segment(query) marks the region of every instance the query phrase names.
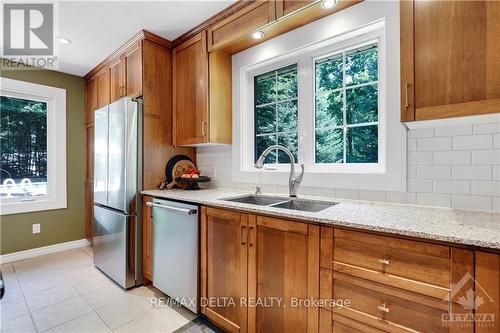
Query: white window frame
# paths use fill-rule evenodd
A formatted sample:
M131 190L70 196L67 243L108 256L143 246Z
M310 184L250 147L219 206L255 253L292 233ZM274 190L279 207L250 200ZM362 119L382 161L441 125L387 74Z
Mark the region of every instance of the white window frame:
M24 198L0 198L0 214L4 215L67 208L66 151L66 90L59 88L38 84L5 78L1 78L0 93L3 96L9 96L18 98L42 101L47 103L47 194L42 196L36 196Z
M305 163L306 172L302 185L306 186L373 190L406 191L406 130L400 122L399 109L399 4L391 2L384 3L367 1L278 37L233 56L233 154L232 177L233 182L286 185L290 166L285 164L275 164L262 171L253 168L254 144L253 76L295 63L299 65L299 163ZM374 41L378 42L379 69L378 92L379 109L378 120L379 142L379 158L377 163L314 164L315 141L314 134L314 101L315 60L344 49L368 44Z

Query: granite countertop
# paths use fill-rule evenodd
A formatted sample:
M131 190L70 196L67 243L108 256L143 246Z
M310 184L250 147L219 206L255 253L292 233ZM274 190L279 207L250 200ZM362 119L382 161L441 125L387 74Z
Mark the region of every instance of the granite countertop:
M300 220L307 222L346 227L362 230L366 230L455 243L493 249L500 249L500 213L494 213L471 211L443 208L437 208L409 205L380 203L305 196L299 196L305 199L340 202L338 204L319 212L308 212L254 205L225 201L221 199L251 194L247 191L219 189L205 189L196 191L172 190L153 190L143 191L142 194L157 197L229 209L235 209L246 212ZM277 195L265 193L265 195L281 196L287 199L286 195L281 194Z

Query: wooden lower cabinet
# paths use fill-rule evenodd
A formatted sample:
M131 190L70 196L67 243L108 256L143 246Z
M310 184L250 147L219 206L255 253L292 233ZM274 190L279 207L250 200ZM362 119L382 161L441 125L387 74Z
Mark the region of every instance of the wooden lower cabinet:
M201 312L216 324L229 332L247 332L247 311L242 302L247 297L247 257L248 215L224 210L203 207L201 217Z
M307 224L204 207L202 211L201 224L201 288L202 304L202 313L222 328L230 332L277 332L318 332L318 308L308 306L308 300L318 298L319 289L319 227Z
M475 254L475 268L476 290L476 296L479 303L476 303L476 314L475 333L496 333L500 332L500 255L498 254L476 251Z
M93 218L93 181L85 181L85 234L85 238L91 242L92 242Z

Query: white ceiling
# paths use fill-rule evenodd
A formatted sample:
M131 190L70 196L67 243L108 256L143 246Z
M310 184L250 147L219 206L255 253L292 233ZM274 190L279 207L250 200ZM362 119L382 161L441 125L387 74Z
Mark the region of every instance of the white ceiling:
M166 0L160 1L59 1L59 29L59 35L72 40L71 44L59 44L59 71L82 76L84 75L143 28L169 40L174 39L233 3L236 0L218 0L178 1Z

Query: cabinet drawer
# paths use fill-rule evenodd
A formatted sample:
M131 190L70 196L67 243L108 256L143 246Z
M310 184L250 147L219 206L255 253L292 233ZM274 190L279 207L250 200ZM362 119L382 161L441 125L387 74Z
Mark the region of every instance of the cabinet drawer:
M340 308L334 308L334 314L338 314L388 332L448 332L450 328L443 325L442 315L448 313L449 303L445 301L391 287L366 280L352 277L342 274L335 273L333 287L334 299L349 299L351 303L350 307Z
M451 276L450 263L450 247L389 237L336 229L334 233L334 270L378 282L440 298L446 297L449 290Z

